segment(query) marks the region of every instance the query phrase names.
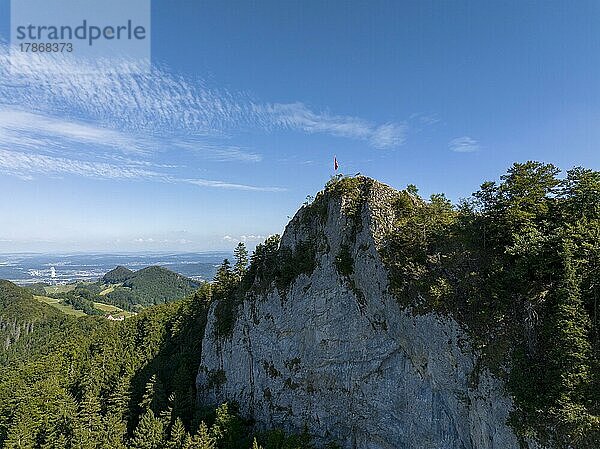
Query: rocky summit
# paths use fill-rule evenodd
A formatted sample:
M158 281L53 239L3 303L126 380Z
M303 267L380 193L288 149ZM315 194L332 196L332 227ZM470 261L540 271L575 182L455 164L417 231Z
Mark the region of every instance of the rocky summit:
M269 284L260 289L251 289L235 310L235 323L226 335L219 332L218 304L212 304L202 344L203 349L197 382L200 403L219 404L226 401L237 401L243 414L254 418L259 429L280 427L292 432L306 429L321 446L333 440L345 448L368 449L417 448L430 449L503 449L520 447L517 437L507 422L514 405L502 382L488 370L481 368L480 357L468 335L451 315L433 312L417 313L400 303L390 289L390 272L382 257L385 236L396 219L393 205L401 193L381 183L361 177L343 180L349 186L325 191L298 211L282 235L279 250L293 254L310 247L315 266L299 274L286 285ZM421 199L404 191L404 196L417 203Z

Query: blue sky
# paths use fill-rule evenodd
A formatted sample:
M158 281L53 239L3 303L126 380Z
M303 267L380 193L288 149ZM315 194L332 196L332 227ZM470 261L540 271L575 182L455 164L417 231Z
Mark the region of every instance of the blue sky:
M152 74L105 78L100 75L26 80L13 77L7 70L6 46L0 47L0 189L3 193L0 217L0 251L185 251L229 249L242 239L251 245L282 229L307 195L319 191L332 174L332 158L335 153L345 174L360 172L399 188L414 182L425 195L442 191L455 200L469 195L485 180L498 178L514 161L543 160L567 168L577 165L600 169L600 109L600 3L592 1L565 2L479 1L208 1L154 0L152 4ZM0 40L9 40L9 1L0 0Z

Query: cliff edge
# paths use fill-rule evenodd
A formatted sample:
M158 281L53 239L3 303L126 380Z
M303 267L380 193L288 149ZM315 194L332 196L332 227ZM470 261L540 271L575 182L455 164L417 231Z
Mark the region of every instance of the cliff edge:
M504 449L520 447L517 437L507 422L513 405L502 381L481 367L478 353L464 329L451 315L436 312L414 313L400 302L390 289L390 271L382 259L386 235L392 231L397 212L392 205L400 199L417 203L422 200L406 191L402 193L371 179L360 177L342 179L320 193L312 203L301 208L285 229L277 251L290 254L292 269L303 260L301 268L285 282L266 279L259 285L255 283L235 309L235 320L225 335L220 328L216 303L212 303L202 345L203 351L197 381L199 400L204 403L238 402L243 414L254 417L259 428L280 427L289 431L307 430L319 445L334 442L345 448L372 449L413 448L434 449Z

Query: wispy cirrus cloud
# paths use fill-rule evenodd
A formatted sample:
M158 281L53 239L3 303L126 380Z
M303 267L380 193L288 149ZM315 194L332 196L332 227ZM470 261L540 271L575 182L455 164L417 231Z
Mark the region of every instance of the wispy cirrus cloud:
M154 66L149 74L131 70L120 73L93 69L81 70L80 62L67 55L46 59L43 65L36 65L33 59L19 66L19 74L11 70L8 45L0 43L0 119L1 171L27 180L37 176L66 174L101 179L141 179L159 182L174 182L212 188L275 192L285 190L278 187L251 186L246 183L204 179L171 173L173 165L157 159L157 153L183 152L191 158L212 162L260 163L263 159L262 153L232 143L232 137L247 132L268 133L276 129L291 130L314 134L324 134L361 141L374 148L383 149L398 148L405 142L409 124L404 122L378 124L361 118L314 110L301 103L263 103L243 93L210 87L202 80L177 75L164 68Z
M244 162L259 162L263 160L263 156L258 153L249 151L241 147L234 145L228 145L225 143L218 145L207 142L201 142L190 140L175 140L172 144L174 147L179 148L202 155L203 158L219 162L229 162L233 161Z
M217 145L204 139L191 137L174 139L166 139L159 136L130 133L72 119L64 119L44 114L27 112L15 107L8 107L0 105L0 142L9 148L24 150L66 150L75 145L78 153L84 151L95 152L99 149L111 154L120 153L138 157L148 156L167 147L185 149L204 159L222 162L260 162L263 156L234 145Z
M198 178L183 178L143 168L136 165L115 164L93 161L87 161L36 154L18 152L0 149L0 172L18 177L25 180L33 179L35 175L49 175L54 176L71 175L102 180L147 180L166 183L180 183L213 188L252 191L275 192L286 190L279 187L265 187Z
M0 98L5 98L4 103L11 104L50 114L60 111L64 118L83 118L106 127L136 132L157 133L163 136L185 135L192 140L201 137L221 137L240 130L257 130L268 131L275 128L292 129L312 133L323 133L346 138L361 140L376 148L392 148L403 145L408 125L404 122L376 124L361 118L311 110L304 103L272 104L259 102L243 93L209 87L203 80L182 77L156 66L148 74L118 74L89 68L90 75L82 74L78 62L64 56L58 59L51 59L42 67L20 67L25 76L11 73L8 48L0 45L0 80ZM69 70L69 65L77 64L77 69Z
M382 149L399 147L404 143L408 126L406 123L389 123L381 125L376 125L366 120L350 116L334 115L327 113L317 113L309 109L302 103L295 103L291 104L276 104L268 105L262 108L271 117L275 124L286 128L303 130L309 133L324 133L336 136L366 141L375 148Z
M240 190L251 191L274 192L279 192L286 191L286 188L276 187L264 187L241 184L225 182L223 181L217 181L202 179L183 179L178 181L189 183L196 186L218 188L225 189Z
M134 238L131 242L137 244L145 244L149 243L164 244L173 244L173 243L181 245L185 245L195 243L191 240L182 238L174 239L165 238L143 237Z
M117 165L100 162L92 162L28 153L24 153L0 149L0 171L14 175L24 174L31 177L35 175L64 175L68 174L99 179L158 179L164 181L168 180L160 173L125 165Z
M37 149L66 148L71 144L79 144L104 147L108 150L115 150L121 152L135 154L147 154L153 150L152 142L146 138L133 136L116 130L72 120L65 120L42 114L28 112L12 107L0 107L0 142L4 145L14 149L27 149L32 150Z
M449 143L449 149L452 151L462 153L474 152L479 151L480 147L479 142L472 138L467 136L459 137L452 139Z

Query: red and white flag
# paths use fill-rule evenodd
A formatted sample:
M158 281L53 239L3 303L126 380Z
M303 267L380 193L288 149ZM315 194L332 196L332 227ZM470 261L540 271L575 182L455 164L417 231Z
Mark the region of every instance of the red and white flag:
M337 171L339 167L338 162L336 156L334 156L334 170Z

